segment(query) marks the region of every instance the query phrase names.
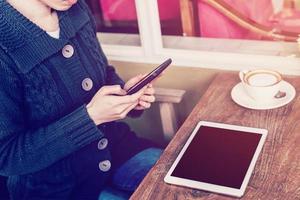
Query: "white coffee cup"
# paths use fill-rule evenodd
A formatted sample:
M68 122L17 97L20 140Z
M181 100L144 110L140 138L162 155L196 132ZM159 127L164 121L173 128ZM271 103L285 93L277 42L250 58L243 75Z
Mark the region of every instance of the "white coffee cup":
M247 94L256 101L259 102L269 102L274 100L280 98L284 97L286 95L279 95L283 93L279 90L282 88L282 84L283 82L282 77L280 73L276 71L265 69L257 69L253 70L246 70L239 72L239 76L242 82L244 88Z

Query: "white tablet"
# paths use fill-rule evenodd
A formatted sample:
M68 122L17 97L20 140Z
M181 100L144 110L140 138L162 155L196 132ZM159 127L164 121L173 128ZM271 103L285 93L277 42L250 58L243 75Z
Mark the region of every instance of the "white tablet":
M168 183L213 192L224 194L232 196L241 197L244 193L252 172L267 135L267 129L262 129L211 122L200 121L196 127L173 164L164 179Z

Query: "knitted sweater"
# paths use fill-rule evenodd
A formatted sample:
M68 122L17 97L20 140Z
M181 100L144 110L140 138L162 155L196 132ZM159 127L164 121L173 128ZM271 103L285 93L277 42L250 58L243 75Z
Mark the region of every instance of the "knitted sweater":
M98 89L104 85L115 84L123 84L122 80L118 77L113 68L109 66L96 37L95 26L85 3L81 0L67 11L58 13L61 32L59 39L52 38L48 34L17 11L4 0L0 0L0 134L0 175L9 176L26 174L38 171L45 168L96 140L102 138L103 134L90 118L86 110L85 104L89 102ZM65 57L62 52L66 45L71 45L74 49L74 54L70 57ZM91 79L93 84L91 89L87 91L83 87L83 81L87 78Z

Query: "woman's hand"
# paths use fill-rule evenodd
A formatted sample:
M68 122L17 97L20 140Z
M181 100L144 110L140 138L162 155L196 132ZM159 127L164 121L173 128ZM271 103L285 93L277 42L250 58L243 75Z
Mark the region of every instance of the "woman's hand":
M129 111L133 109L139 104L139 100L144 94L146 88L141 89L140 91L132 95L126 95L126 91L122 89L119 85L115 85L111 86L103 86L95 95L87 106L87 111L89 115L96 125L103 124L101 123L109 122L125 118Z
M151 107L151 104L155 102L155 97L154 95L155 91L152 85L153 84L148 84L147 88L145 89L144 93L139 99L138 105L133 109L138 110L142 110L147 109Z
M134 110L143 110L151 107L151 103L155 102L155 98L154 95L155 91L151 83L147 85L146 85L144 89L143 95L139 98L138 103L134 108ZM128 81L126 83L124 87L124 88L126 91L135 84L142 79L145 75L139 75L132 78Z

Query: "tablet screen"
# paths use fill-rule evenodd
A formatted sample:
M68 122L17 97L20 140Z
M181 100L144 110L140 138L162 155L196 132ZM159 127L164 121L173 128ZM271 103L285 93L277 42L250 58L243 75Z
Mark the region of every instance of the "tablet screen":
M239 189L242 184L246 174L262 135L257 133L240 131L206 126L200 126L200 127L196 134L183 155L171 175L171 176L203 182Z

